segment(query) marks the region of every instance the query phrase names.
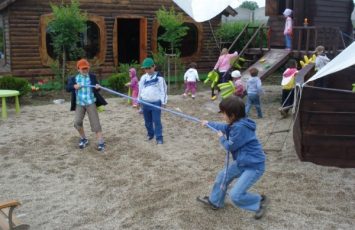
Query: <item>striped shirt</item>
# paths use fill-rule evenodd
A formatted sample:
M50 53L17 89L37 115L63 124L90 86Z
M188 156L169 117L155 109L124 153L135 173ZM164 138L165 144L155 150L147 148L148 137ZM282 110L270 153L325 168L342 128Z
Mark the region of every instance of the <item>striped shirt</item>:
M96 98L94 97L93 88L89 87L80 87L76 92L76 104L83 106L91 105L92 104L96 102ZM82 85L80 86L87 85L91 85L90 77L88 75L86 76L79 74L75 77L75 79L77 84Z

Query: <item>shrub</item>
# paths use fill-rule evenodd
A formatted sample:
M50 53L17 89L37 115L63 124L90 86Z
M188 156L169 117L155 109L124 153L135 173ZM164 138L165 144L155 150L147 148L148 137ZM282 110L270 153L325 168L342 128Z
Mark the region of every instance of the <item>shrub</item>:
M135 68L137 73L137 77L139 77L139 72L141 68L141 65L135 61L131 63L120 63L119 67L118 68L119 73L127 73L127 74L129 73L129 69L131 68Z
M217 38L218 38L224 43L223 47L229 48L228 47L241 32L244 27L248 22L242 21L239 22L230 22L221 24L219 28L217 29L216 34ZM250 39L252 35L254 30L250 29L248 31L248 35L246 38L243 34L239 39L238 41L232 48L232 50L236 50L240 51L249 40ZM267 33L264 29L263 42L263 46L266 47L267 45ZM257 27L261 24L259 22L255 22L253 23L249 23L249 27ZM260 36L257 36L255 40L255 44L259 44L260 40Z
M29 82L25 79L20 78L11 76L3 76L5 77L0 77L0 88L3 89L15 90L19 91L21 96L23 96L30 92L31 88Z
M128 88L124 85L129 82L129 76L128 72L124 73L117 73L110 76L107 80L109 88L111 88L111 89L119 92L123 92L127 91Z
M34 85L45 91L59 90L62 89L62 84L60 82L56 81L48 81L48 82L40 84L36 84Z

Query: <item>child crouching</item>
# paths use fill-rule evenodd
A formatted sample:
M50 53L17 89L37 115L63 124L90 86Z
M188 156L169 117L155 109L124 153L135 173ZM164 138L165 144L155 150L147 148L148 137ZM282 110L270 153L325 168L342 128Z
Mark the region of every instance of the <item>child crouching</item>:
M244 102L239 97L231 96L221 101L219 106L226 123L202 121L202 125L207 125L218 130L219 141L226 151L232 154L233 160L229 165L217 174L210 196L197 197L197 200L205 204L215 210L224 207L226 193L228 186L234 179L239 178L231 189L229 194L233 204L238 207L255 213L255 218L259 219L264 215L267 204L267 199L265 195L261 195L257 193L251 193L247 191L261 178L265 170L265 162L266 158L261 145L255 134L256 127L256 123L252 120L246 117Z

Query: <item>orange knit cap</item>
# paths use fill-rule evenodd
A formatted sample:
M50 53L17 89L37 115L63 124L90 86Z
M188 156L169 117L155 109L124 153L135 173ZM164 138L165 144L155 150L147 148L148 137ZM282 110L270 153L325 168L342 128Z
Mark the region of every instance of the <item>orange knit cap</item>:
M89 62L85 59L80 59L77 63L77 69L82 69L89 68L90 66Z

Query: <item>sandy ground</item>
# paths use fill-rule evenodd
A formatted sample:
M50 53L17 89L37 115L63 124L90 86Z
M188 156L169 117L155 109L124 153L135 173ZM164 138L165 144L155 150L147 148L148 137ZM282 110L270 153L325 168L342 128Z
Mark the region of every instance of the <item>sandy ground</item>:
M266 86L266 93L262 100L263 106L264 118L255 120L258 125L257 134L267 152L267 170L263 177L252 189L268 195L271 201L266 214L262 220L253 220L253 214L234 207L227 198L225 209L213 211L196 202L196 196L209 194L215 175L224 164L224 150L219 146L216 135L207 128L167 113L163 114L164 135L165 139L164 145L158 146L153 142L144 142L146 134L142 117L121 98L110 98L106 111L100 114L107 145L105 153L95 151L94 134L90 132L87 118L85 125L91 145L82 151L77 148L78 136L72 125L74 113L69 112L69 102L59 105L52 104L41 106L22 106L20 115L16 118L13 108L10 108L8 121L0 121L0 201L16 199L22 202L22 206L15 211L22 221L31 225L31 229L213 229L355 229L355 169L344 169L320 166L310 163L300 162L294 150L291 132L276 132L291 128L292 118L282 119L277 110L280 98L280 86ZM180 96L170 96L168 107L202 119L215 120L221 119L216 102L209 101L209 91L198 92L196 100L184 99Z

